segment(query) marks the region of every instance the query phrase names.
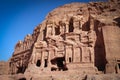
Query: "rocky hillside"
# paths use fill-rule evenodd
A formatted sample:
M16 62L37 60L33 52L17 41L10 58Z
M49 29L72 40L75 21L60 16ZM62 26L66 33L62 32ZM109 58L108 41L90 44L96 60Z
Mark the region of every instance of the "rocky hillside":
M75 3L67 4L63 6L61 6L55 9L47 15L46 20L51 19L55 20L53 19L55 19L56 23L58 22L56 20L60 21L59 20L67 17L68 19L79 12L79 9L81 13L82 11L81 15L82 14L87 22L89 15L89 14L93 16L94 16L94 18L105 24L110 24L108 25L114 24L112 25L117 24L119 25L120 19L120 1L118 0L112 0L108 2L92 2L85 4L87 3Z

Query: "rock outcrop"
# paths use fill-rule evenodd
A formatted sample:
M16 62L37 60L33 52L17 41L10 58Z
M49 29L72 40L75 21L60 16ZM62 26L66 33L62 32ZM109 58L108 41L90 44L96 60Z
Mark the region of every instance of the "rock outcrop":
M35 28L32 35L27 35L24 40L25 41L20 41L16 44L15 49L15 50L9 64L10 68L9 73L12 74L24 73L27 78L29 79L33 78L38 80L37 78L44 76L48 76L49 79L52 79L51 77L49 78L49 76L54 76L57 74L59 74L63 76L63 78L66 74L70 75L65 77L65 78L70 77L73 73L80 76L80 74L100 74L115 73L119 74L120 72L120 18L120 1L118 0L110 0L112 1L105 2L101 2L79 3L75 3L67 4L63 6L61 6L55 9L47 15L45 20ZM97 80L98 79L96 75L91 77L87 76L83 75L84 80L90 80L94 77L94 80ZM83 80L82 78L78 78L79 80ZM73 79L77 80L77 78ZM103 78L99 79L103 80ZM118 75L117 80L119 77Z
M5 75L9 74L9 62L0 61L0 75Z

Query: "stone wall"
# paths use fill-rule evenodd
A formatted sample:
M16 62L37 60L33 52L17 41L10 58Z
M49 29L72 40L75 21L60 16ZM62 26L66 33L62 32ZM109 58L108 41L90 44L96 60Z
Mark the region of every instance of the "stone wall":
M117 26L104 26L103 29L103 33L105 45L105 49L107 54L106 55L107 63L108 61L106 68L108 68L106 71L106 72L111 73L117 73L115 72L119 73L120 67L120 52L119 54L120 50L120 34L119 36L120 32L120 28ZM112 34L109 34L110 33Z

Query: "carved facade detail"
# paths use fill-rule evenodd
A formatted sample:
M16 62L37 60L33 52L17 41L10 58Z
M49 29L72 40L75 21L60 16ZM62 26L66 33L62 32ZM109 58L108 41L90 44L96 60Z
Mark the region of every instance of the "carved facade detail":
M87 69L82 72L86 72L89 71L95 73L99 70L104 71L107 62L106 58L105 45L108 45L104 41L105 32L108 30L104 31L103 28L104 24L97 19L95 15L99 13L93 14L87 7L92 6L92 4L87 5L83 4L81 9L80 6L76 8L74 4L75 9L62 10L62 6L60 12L57 13L56 10L52 12L52 16L49 14L46 18L46 20L35 28L32 35L27 35L24 40L25 41L18 41L18 42L15 47L15 50L12 57L10 61L10 73L13 74L20 73L29 72L32 70L28 69L32 66L35 67L38 67L34 69L38 69L41 73L43 71L47 72L54 71L61 71L74 70L78 70ZM109 67L110 63L106 66ZM61 15L57 14L61 13ZM118 59L117 57L117 61L119 61ZM70 6L68 5L67 5L65 6ZM86 6L86 8L83 7Z
M82 28L84 23L83 22L83 17L81 14L77 14L73 19L73 29L70 33L69 30L69 21L65 19L59 21L59 26L55 25L55 22L51 20L48 20L46 23L46 27L44 30L46 35L43 34L43 32L44 31L40 30L38 32L39 35L43 35L38 38L35 39L37 39L35 43L34 44L32 53L31 53L28 51L28 54L25 51L28 50L32 47L34 41L32 40L33 36L29 35L26 36L24 40L24 42L20 41L16 44L14 55L14 59L11 59L11 63L14 62L11 66L16 67L15 71L11 70L12 71L11 73L19 72L19 68L26 68L28 64L26 65L25 66L25 62L26 59L23 58L29 58L31 59L27 59L29 64L36 64L36 66L40 67L42 72L44 70L48 67L49 71L56 70L66 70L74 68L75 67L70 67L66 64L73 64L76 66L79 64L83 64L87 66L85 67L95 67L94 64L94 47L96 40L96 34L94 30L92 29L88 31L83 31ZM60 33L56 35L55 33L56 33L55 29L57 26L58 30ZM18 56L19 56L19 60L17 57L17 53L18 54L21 53L25 55ZM34 34L37 35L36 32L37 32L37 28L36 27ZM27 55L31 55L32 56L27 57ZM92 64L90 66L86 65L88 64ZM41 37L45 37L45 41L43 38ZM40 37L43 39L42 41L40 38ZM15 58L16 57L17 59L16 61ZM81 67L83 66L78 66ZM25 52L25 54L23 53ZM39 39L41 40L38 40ZM23 71L24 73L24 70Z

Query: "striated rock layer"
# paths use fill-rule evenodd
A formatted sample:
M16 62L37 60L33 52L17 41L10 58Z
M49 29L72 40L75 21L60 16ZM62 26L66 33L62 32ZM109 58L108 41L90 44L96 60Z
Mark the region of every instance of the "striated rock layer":
M31 78L35 76L40 77L40 75L43 76L50 76L50 75L54 76L58 74L63 75L76 73L74 74L87 74L116 73L120 73L120 20L120 1L118 0L111 0L113 1L105 2L101 2L79 3L75 3L67 4L63 6L61 6L55 9L47 15L45 20L35 28L32 35L28 34L25 38L24 41L20 41L16 44L14 53L13 54L9 64L10 68L9 73L12 74L23 73L29 78ZM84 78L86 78L85 75Z
M9 71L9 62L0 61L0 75L4 74L8 75L6 74L10 74L8 73Z

